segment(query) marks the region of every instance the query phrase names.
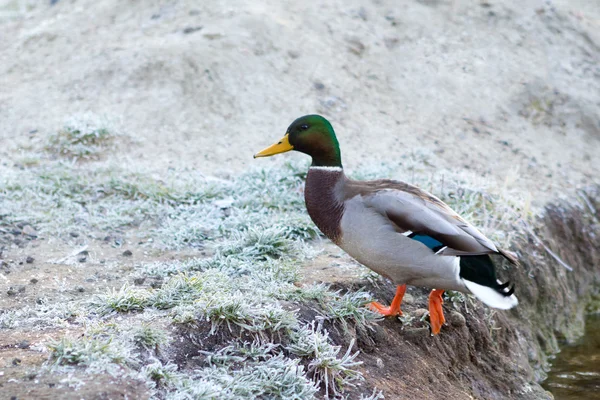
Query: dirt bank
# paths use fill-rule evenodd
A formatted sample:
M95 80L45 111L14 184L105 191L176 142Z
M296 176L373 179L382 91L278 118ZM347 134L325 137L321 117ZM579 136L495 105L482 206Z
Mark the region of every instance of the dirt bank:
M537 221L535 233L524 233L514 244L522 262L522 268L511 268L503 273L517 284L520 302L519 307L508 313L494 312L477 305L462 303L446 306L459 310L458 314L452 312L446 335L423 340L419 329L398 332L398 325L390 322L383 326L387 335L374 347L373 352L363 355L368 365L372 366L371 375L380 375L374 380L378 387L385 387L391 398L435 398L441 396L459 399L471 397L485 399L503 399L507 398L530 399L551 398L536 383L543 379L548 366L548 356L558 351L559 344L571 342L583 333L584 316L588 307L600 292L600 247L598 243L599 192L597 187L585 192L579 192L577 204L554 204L546 206L544 216ZM541 237L558 256L574 268L570 273L539 244ZM405 308L410 312L427 306L423 292L416 302ZM386 360L384 368L376 368L378 357ZM387 296L391 298L392 292L388 287Z

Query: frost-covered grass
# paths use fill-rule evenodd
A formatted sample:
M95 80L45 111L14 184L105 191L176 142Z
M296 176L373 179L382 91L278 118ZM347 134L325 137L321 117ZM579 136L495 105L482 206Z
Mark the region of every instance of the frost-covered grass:
M119 136L108 124L90 115L83 115L81 116L72 118L66 123L64 127L48 137L44 149L48 152L56 156L68 159L72 161L98 159L102 153L114 148L116 138Z
M68 326L71 321L78 320L88 313L86 307L79 302L69 301L62 301L52 302L45 298L39 298L34 306L26 305L18 309L4 310L0 310L0 329L8 329L27 328L34 327L38 329L53 327L61 327Z
M155 175L136 170L135 166L121 166L94 160L110 138L93 130L76 132L62 131L49 141L46 150L57 146L56 154L89 158L90 163L76 163L25 154L24 170L0 164L0 199L4 224L14 225L25 222L34 226L41 237L66 237L76 231L90 241L116 231L136 231L154 251L205 248L210 255L182 260L148 262L136 266L120 285L82 301L40 302L37 306L0 312L0 330L32 327L83 327L83 336L58 338L48 344L49 356L48 366L56 373L73 371L116 373L145 382L156 398L181 399L204 398L234 399L251 398L307 399L322 396L344 397L362 382L355 342L335 343L325 328L343 331L348 339L354 330L364 333L381 318L364 306L374 299L365 291L338 292L323 284L298 285L302 263L317 252L307 242L321 235L305 212L302 193L307 164L283 163L271 168L258 168L229 179L205 177L197 171L171 170ZM529 212L509 191L490 192L477 177L442 172L432 175L422 171L427 155L414 154L398 163L377 165L350 174L361 179L388 177L401 178L433 192L499 242L508 241L502 229ZM188 357L198 360L192 369L172 357L183 344L193 347ZM135 278L153 278L161 282L156 287L131 285ZM464 300L453 296L452 302ZM380 398L376 391L370 398Z
M320 234L304 210L302 190L307 164L285 164L269 168L253 170L228 180L206 177L199 173L182 170L169 170L159 176L137 171L135 166L117 166L109 162L78 164L56 160L48 160L38 155L37 162L28 168L20 169L0 164L0 195L4 224L27 223L33 225L40 234L48 236L65 236L72 232L99 237L119 229L138 228L158 247L172 249L203 246L208 242L232 235L238 240L220 244L222 252L250 251L283 253L290 240L315 238ZM401 163L379 165L349 173L356 178L390 177L403 179L429 190L443 199L458 212L497 240L508 242L510 238L503 236L501 228L529 213L524 201L506 190L493 193L486 189L491 185L483 179L470 174L440 171L434 175L420 173L419 168L428 155L418 154ZM34 153L27 153L20 158L30 160L36 157ZM263 247L248 246L253 240L257 244L266 243Z
M134 328L132 332L134 342L148 350L152 349L156 350L162 347L168 343L170 339L168 334L163 330L158 328L154 328L150 323L144 323L138 327Z
M47 150L63 157L78 159L82 158L87 159L98 157L103 148L113 141L113 137L107 128L93 128L89 129L67 126L49 139Z
M57 365L81 365L94 368L95 372L102 368L102 364L106 366L112 364L122 365L135 364L136 360L131 347L127 345L124 341L114 340L109 337L103 339L99 338L90 338L85 336L77 339L64 337L59 340L50 342L47 346L50 351L51 356L50 360Z
M113 288L106 294L99 296L99 309L100 313L108 313L114 310L120 312L139 311L144 309L148 302L148 296L147 291L131 287L128 283L117 290Z
M105 163L97 165L42 160L40 164L23 170L0 165L0 197L2 204L3 223L15 224L21 222L33 225L42 236L65 236L72 232L99 236L120 229L139 227L158 247L174 249L186 247L201 247L205 242L236 233L241 245L243 240L267 241L272 250L285 245L287 240L316 237L319 233L302 210L301 179L298 174L306 166L287 164L282 168L250 172L230 181L204 177L200 174L187 171L169 171L162 176L151 176L135 171L133 167L122 167ZM284 232L286 239L278 243L273 242L279 232ZM272 226L272 231L260 229ZM270 238L264 237L271 231ZM271 251L265 248L258 251Z
M299 363L299 359L292 359L281 354L255 358L229 348L230 352L226 355L217 355L217 362L208 362L206 367L197 370L190 375L172 381L166 396L167 399L236 399L259 398L288 399L312 399L319 389L307 376L305 367Z
M272 396L284 398L311 398L320 388L328 393L341 393L362 377L355 369L356 352L343 354L325 332L320 340L329 343L328 351L314 356L297 354L281 343L294 343L304 328L297 312L303 301L321 300L321 315L331 314L330 318L345 327L348 323L366 325L376 319L374 314L362 306L368 297L365 292L354 295L330 291L326 286L316 290L296 287L302 261L315 252L304 242L320 235L304 211L301 187L305 165L286 165L270 171L258 170L229 181L200 178L184 182L173 177L155 182L146 176L107 169L103 172L84 169L77 177L67 171L72 165L57 162L31 171L30 180L21 180L21 186L11 186L11 199L16 203L15 189L35 206L27 214L16 218L33 222L42 235L60 234L64 228L58 227L56 218L65 218L62 210L56 215L35 213L59 198L67 209L76 210L86 201L86 226L101 230L143 226L155 246L166 248L210 246L213 256L170 262L157 262L140 265L132 273L132 277L154 277L163 279L163 284L156 288L132 286L128 283L95 296L83 305L88 311L84 320L108 321L118 327L113 330L89 328L84 340L66 340L49 345L53 365L99 370L99 365L114 364L114 368L126 368L132 376L145 380L158 397L179 398L197 397L242 398L249 396ZM206 328L209 335L247 333L256 340L254 348L269 347L269 352L261 356L243 343L225 342L201 371L182 370L165 358L150 357L147 351L162 348L161 357L174 345L169 334L145 324L124 335L124 315L143 319L147 312L164 322L196 331ZM113 343L121 343L135 355L136 364L102 355L112 348ZM52 190L42 190L35 183L40 170L55 168L63 174L51 181ZM97 215L89 210L111 208L111 214ZM136 215L139 220L127 224L124 216ZM226 350L239 356L222 356ZM264 186L277 187L272 191L265 191Z
M328 332L315 325L314 320L313 323L307 325L293 332L291 336L292 340L292 344L287 347L291 353L308 359L308 371L319 381L324 382L327 397L330 391L336 396L344 387L351 386L355 386L353 382L362 379L362 375L353 369L362 363L355 360L359 353L350 353L354 342L352 341L345 354L339 356L341 347L332 345L328 335Z

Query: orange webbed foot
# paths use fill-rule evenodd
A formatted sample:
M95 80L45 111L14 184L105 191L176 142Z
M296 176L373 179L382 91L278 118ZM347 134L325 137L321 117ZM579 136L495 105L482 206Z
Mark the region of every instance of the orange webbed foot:
M429 296L429 314L431 329L433 335L437 335L440 331L442 326L445 322L445 318L443 312L442 306L443 302L442 296L445 290L441 290L433 289Z
M370 309L374 311L379 313L384 316L394 316L403 315L400 307L404 295L406 290L406 284L397 286L395 297L389 307L387 307L377 302L372 302L368 305Z
M396 316L401 315L403 314L400 308L395 309L391 306L384 306L383 304L376 302L372 302L368 304L368 306L371 310L380 314L385 317L390 316Z

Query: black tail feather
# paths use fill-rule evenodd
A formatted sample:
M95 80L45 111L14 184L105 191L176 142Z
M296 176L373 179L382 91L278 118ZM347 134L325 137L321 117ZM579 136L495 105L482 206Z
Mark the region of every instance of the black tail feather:
M514 294L515 288L515 287L513 284L510 289L504 294L507 298L508 297Z
M510 284L510 282L508 281L502 284L499 284L498 286L500 289L504 289L508 287Z
M494 265L489 255L475 255L471 256L460 256L460 271L459 276L464 279L493 289L497 292L506 297L508 297L514 294L514 283L512 286L510 282L500 283L498 282Z

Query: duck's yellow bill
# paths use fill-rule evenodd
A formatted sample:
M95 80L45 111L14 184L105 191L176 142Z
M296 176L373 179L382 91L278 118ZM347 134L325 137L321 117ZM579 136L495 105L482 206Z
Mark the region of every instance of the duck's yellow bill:
M254 156L254 158L261 157L266 157L285 152L293 150L293 146L289 142L289 136L286 132L286 134L281 140L257 153Z

